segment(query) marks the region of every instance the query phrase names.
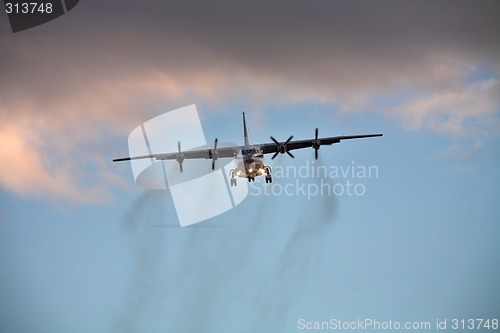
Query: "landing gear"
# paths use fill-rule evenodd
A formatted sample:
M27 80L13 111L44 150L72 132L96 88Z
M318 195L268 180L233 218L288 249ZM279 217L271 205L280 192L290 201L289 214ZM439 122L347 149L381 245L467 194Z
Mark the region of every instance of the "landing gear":
M251 173L247 172L246 177L247 178L249 183L251 182L255 182L255 177L261 175L265 176L265 180L266 184L268 183L272 183L271 168L270 166L264 166L265 172L266 173L262 172ZM232 187L237 185L237 181L236 176L242 177L242 171L238 171L234 169L232 169L229 174L230 179L229 179L231 188Z
M230 171L230 185L231 187L236 186L237 186L237 181L235 177L235 173L234 169Z
M271 168L268 166L266 166L265 169L266 169L266 173L265 178L266 184L268 183L272 183Z

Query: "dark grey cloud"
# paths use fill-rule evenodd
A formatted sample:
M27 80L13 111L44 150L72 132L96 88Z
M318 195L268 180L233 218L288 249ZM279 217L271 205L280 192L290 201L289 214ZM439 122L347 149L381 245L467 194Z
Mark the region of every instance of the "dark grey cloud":
M139 71L147 69L163 71L181 77L189 77L190 73L215 69L237 75L239 70L267 77L277 77L281 80L293 80L297 84L344 89L368 89L383 90L384 86L419 81L427 82L438 79L431 75L432 68L448 57L455 61L496 63L500 56L500 27L496 15L500 7L497 1L285 1L281 2L181 1L87 1L80 4L76 11L42 28L56 31L47 38L20 36L14 41L3 38L3 43L8 42L7 60L2 67L13 68L12 56L27 67L43 65L42 60L54 65L48 58L52 57L65 72L70 70L64 66L80 66L73 71L87 75L117 75L121 72Z

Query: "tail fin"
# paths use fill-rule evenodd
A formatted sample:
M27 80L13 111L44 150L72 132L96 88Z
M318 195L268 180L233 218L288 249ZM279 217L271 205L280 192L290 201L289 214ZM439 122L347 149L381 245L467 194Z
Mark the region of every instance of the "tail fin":
M244 136L244 145L249 145L248 133L246 123L245 114L243 111L243 120Z

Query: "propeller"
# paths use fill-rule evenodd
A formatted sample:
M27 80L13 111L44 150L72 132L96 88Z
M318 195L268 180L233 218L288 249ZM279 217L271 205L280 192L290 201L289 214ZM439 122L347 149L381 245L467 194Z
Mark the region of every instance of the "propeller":
M185 158L184 153L181 152L181 143L182 142L178 141L178 152L176 156L176 159L179 164L180 171L182 174L183 170L183 164L182 164Z
M273 137L272 136L270 137L272 141L276 144L278 149L274 155L273 154L272 159L276 159L274 158L280 153L282 154L287 153L290 157L294 158L294 156L288 149L287 144L292 140L293 136L292 134L285 142L281 143L280 143Z
M315 151L315 158L317 161L318 157L318 150L319 150L321 145L321 141L318 138L318 128L316 128L315 131L315 138L312 142L312 147Z
M215 162L219 157L219 151L217 150L217 146L218 140L216 137L214 143L214 148L211 150L209 150L209 158L213 159L212 160L212 170L216 169L215 168Z

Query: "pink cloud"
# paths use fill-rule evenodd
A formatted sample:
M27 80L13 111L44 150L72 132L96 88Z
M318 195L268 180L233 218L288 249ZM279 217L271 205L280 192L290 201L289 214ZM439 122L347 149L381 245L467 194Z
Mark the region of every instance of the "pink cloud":
M500 80L493 78L488 80L475 82L470 84L436 90L427 96L411 100L389 111L391 115L400 119L407 128L415 130L422 129L429 129L438 133L467 136L472 132L479 133L483 136L496 135L499 127L498 114L500 110ZM467 122L472 119L474 127Z

